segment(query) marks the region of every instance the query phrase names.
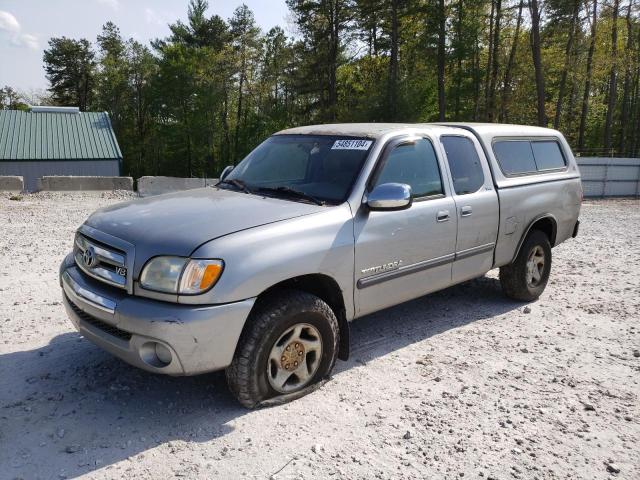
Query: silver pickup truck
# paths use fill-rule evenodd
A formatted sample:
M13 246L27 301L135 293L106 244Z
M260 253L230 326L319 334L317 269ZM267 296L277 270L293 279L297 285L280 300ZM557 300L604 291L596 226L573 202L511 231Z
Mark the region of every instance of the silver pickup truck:
M579 171L569 146L560 132L544 128L489 124L343 124L294 128L273 134L234 168L226 168L217 186L120 203L93 213L77 231L73 250L60 266L60 278L66 310L76 328L88 339L134 366L158 373L189 375L224 369L232 392L245 407L288 400L305 394L330 375L337 358L348 358L350 320L479 276L500 267L500 281L506 296L523 301L535 300L544 291L551 269L551 248L577 234L582 193Z

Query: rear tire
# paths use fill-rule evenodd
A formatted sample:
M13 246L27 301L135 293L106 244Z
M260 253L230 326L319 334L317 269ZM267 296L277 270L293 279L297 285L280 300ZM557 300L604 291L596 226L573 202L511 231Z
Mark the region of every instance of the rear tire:
M523 301L532 301L538 298L543 292L547 284L551 268L552 255L550 242L546 234L538 230L533 230L526 238L514 262L509 265L500 268L500 280L504 293L511 298Z
M331 308L321 299L311 294L295 290L288 290L275 294L256 305L240 338L233 361L225 371L229 388L243 406L251 409L264 401L281 397L285 401L308 393L313 385L328 377L332 370L336 360L339 342L339 328L337 319Z

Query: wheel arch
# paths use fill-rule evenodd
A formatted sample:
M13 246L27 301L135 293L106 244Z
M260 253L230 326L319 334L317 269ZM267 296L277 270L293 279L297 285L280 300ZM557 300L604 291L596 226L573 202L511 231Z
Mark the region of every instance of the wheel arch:
M555 244L557 232L557 220L552 214L548 213L536 217L531 221L528 227L524 232L518 244L517 248L513 257L512 262L516 259L528 235L534 230L539 230L546 234L552 248Z
M317 273L303 275L284 280L276 284L271 286L258 295L257 300L252 310L259 304L261 299L264 299L279 291L291 289L303 291L314 295L326 302L333 311L337 318L340 331L340 340L339 344L338 359L345 360L349 359L350 345L350 340L349 323L347 319L346 308L345 302L342 290L336 280L330 276L323 274Z

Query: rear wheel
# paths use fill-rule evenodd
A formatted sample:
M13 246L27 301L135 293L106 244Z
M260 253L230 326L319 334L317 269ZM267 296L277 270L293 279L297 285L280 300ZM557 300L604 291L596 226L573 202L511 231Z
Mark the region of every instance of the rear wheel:
M333 368L337 356L339 337L338 322L331 308L320 298L305 292L292 290L278 293L258 304L240 338L232 364L225 370L230 390L244 406L251 408L267 400L286 400L299 397L309 392L312 386L328 376Z
M543 292L548 281L551 267L551 246L546 234L538 230L534 230L527 237L523 244L515 261L511 264L500 268L500 279L503 290L508 297L518 300L529 301L537 299Z

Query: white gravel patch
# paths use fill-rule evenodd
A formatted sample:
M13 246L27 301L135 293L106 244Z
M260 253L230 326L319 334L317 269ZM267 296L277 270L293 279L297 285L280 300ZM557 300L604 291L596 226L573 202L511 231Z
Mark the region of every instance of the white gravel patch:
M352 324L352 358L338 363L334 378L313 394L287 405L252 411L241 408L226 390L223 373L174 379L147 373L121 362L79 336L65 316L57 275L58 265L72 246L73 232L94 209L131 197L126 193L39 193L12 200L0 193L0 478L266 478L282 479L297 478L492 478L497 479L640 478L640 202L636 200L587 201L582 208L580 235L556 248L550 283L541 299L528 307L502 296L496 273L358 320Z

